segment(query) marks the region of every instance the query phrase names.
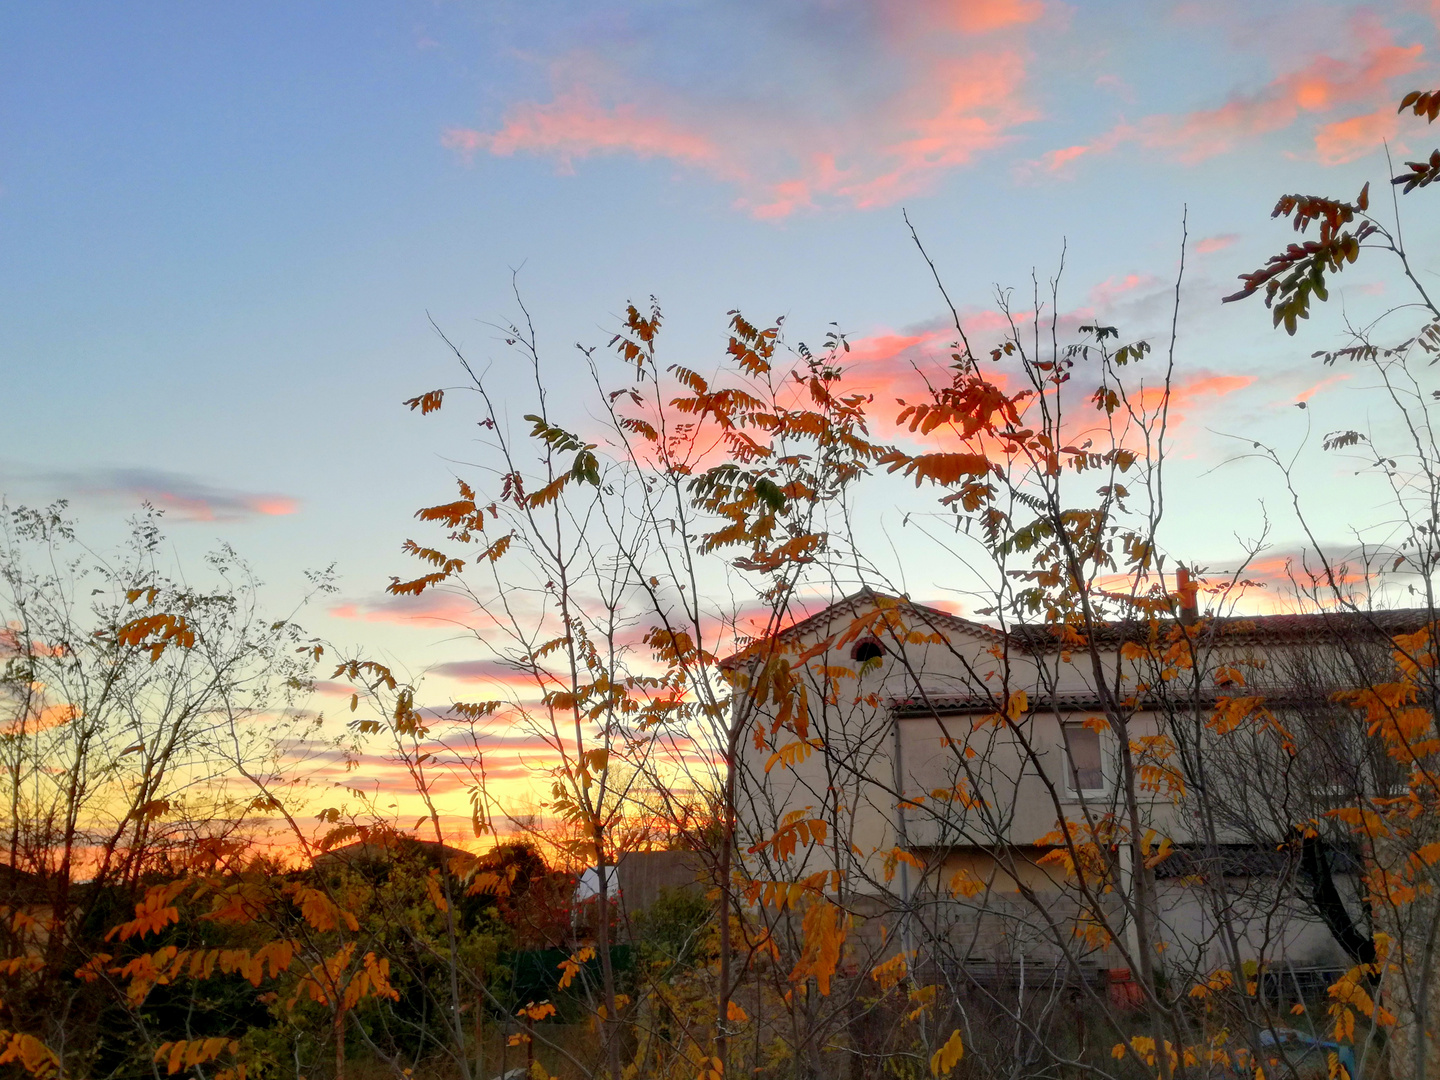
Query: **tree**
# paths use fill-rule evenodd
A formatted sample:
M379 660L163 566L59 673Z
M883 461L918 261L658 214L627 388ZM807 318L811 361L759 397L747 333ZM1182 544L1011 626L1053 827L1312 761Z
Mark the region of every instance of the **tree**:
M392 581L391 591L405 596L431 588L459 589L475 607L475 640L528 686L539 706L521 696L451 706L453 715L475 721L490 716L537 739L554 759L549 813L578 829L578 852L596 866L603 912L628 815L676 809L678 803L649 798L689 771L687 789L717 794L713 874L720 900L713 1036L695 1035L686 1058L724 1070L730 995L735 984L730 936L737 908L734 764L750 725L750 709L734 705L717 657L747 640L732 608L713 606L706 591L728 569L721 554L737 548L762 640L788 621L800 576L827 541L815 525L874 451L864 437L860 401L832 395L843 338L832 334L822 355L801 348L793 371L773 369L780 328L760 329L733 312L727 354L735 360L737 384L714 390L700 374L677 365L662 373L655 352L662 314L631 307L613 344L629 371L628 385L607 389L595 351L585 351L606 423L606 446L562 425L548 410L539 349L530 323L502 328L537 377L529 439L511 439L504 410L457 349L456 353L490 436L492 491L462 479L457 500L418 513L450 530L449 542L482 548L471 562L411 541L405 549L432 567L422 578ZM619 1002L610 960L610 921L594 921L601 976L597 1006L609 1073L620 1075ZM408 402L423 413L440 408L447 392L436 390Z
M263 773L274 765L286 728L303 721L290 707L308 682L308 666L295 652L305 639L292 619L273 621L260 614L258 582L234 552L224 547L207 558L207 584L197 587L167 573L159 513L148 509L134 521L124 548L109 556L82 544L62 502L45 509L5 508L0 553L0 661L0 766L4 774L3 830L10 881L26 881L44 915L11 936L5 1026L52 1046L60 1072L83 1071L98 1048L89 1036L104 1004L73 972L92 959L94 922L139 892L148 878L183 867L198 853L259 824L253 789L233 784L233 768ZM18 925L24 913L17 897L6 897L7 916Z
M1436 621L1435 573L1440 566L1437 538L1440 461L1433 425L1433 356L1440 351L1440 313L1405 248L1398 196L1388 222L1371 209L1368 183L1352 202L1318 196L1287 195L1278 201L1271 216L1288 218L1300 234L1318 224L1318 238L1290 245L1258 270L1241 276L1243 288L1225 300L1242 300L1263 291L1276 323L1293 335L1314 300L1327 301L1329 280L1369 249L1387 253L1411 290L1412 300L1395 305L1366 326L1347 325L1348 340L1342 347L1313 354L1325 364L1362 364L1379 379L1387 420L1370 431L1344 430L1325 435L1322 448L1357 458L1378 480L1391 512L1378 547L1362 531L1359 551L1337 554L1318 542L1289 465L1270 447L1256 447L1278 470L1307 535L1314 564L1300 584L1313 604L1349 613L1382 629L1370 609L1397 595L1419 599L1424 619L1408 633L1391 634L1392 654L1380 668L1352 663L1353 684L1335 691L1334 699L1363 717L1368 738L1382 750L1391 767L1380 788L1351 787L1316 815L1347 826L1363 855L1364 904L1375 920L1374 955L1334 988L1337 1036L1349 1036L1354 1030L1352 999L1367 1016L1384 1019L1392 1029L1390 1063L1395 1075L1422 1078L1440 1068L1432 986L1438 958L1435 857L1439 808L1435 796L1436 720L1440 701L1432 642ZM1390 182L1407 196L1440 176L1440 150L1425 160L1413 162ZM1403 97L1398 111L1435 121L1440 93L1415 91ZM1384 1010L1354 988L1366 981L1382 984L1394 1009ZM1363 570L1363 592L1349 589L1343 561L1349 553Z

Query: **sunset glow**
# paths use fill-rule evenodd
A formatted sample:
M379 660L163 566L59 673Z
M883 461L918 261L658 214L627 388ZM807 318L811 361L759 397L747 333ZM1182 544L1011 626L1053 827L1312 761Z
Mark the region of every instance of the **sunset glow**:
M535 705L545 690L499 658L515 645L458 592L386 593L392 575L410 573L400 542L441 543L413 513L450 497L480 451L458 395L424 422L399 402L457 377L430 319L487 374L501 403L521 402L533 382L505 345L513 309L511 272L538 329L552 409L606 450L605 422L581 404L595 361L604 380L620 377L604 350L624 303L655 296L666 312L664 363L715 373L731 308L760 323L785 313L787 341L815 348L831 324L846 336L844 388L865 396L869 431L918 451L924 444L894 418L952 376L961 330L982 360L1012 326L1032 346L1094 326L1153 348L1131 384L1137 409L1156 410L1173 315L1178 331L1169 418L1177 557L1220 566L1268 519L1271 544L1298 551L1301 538L1273 502L1258 506L1246 447L1258 431L1285 447L1348 426L1346 396L1370 388L1352 369L1327 369L1267 327L1269 314L1218 300L1292 234L1265 219L1276 192L1314 189L1348 198L1384 170L1384 146L1397 161L1430 145L1425 121L1395 112L1399 95L1436 78L1437 20L1423 5L1285 4L1263 10L1212 4L1069 6L1044 0L864 0L656 13L621 1L508 11L360 4L344 20L271 6L226 13L165 6L65 25L36 11L9 16L11 63L0 208L15 260L5 323L17 434L0 465L11 504L63 499L110 529L148 503L186 561L231 542L277 597L320 640L382 654L421 685L426 709L497 694ZM896 537L930 512L908 480L896 495L866 488L858 514L892 581L957 611L979 607ZM488 721L490 777L518 791L559 759L515 729L505 713ZM1387 300L1383 281L1346 268L1311 332L1373 317ZM348 719L350 683L323 677L310 704L335 734ZM729 452L713 430L677 445L698 471ZM366 782L399 798L405 780L367 756ZM985 377L1009 395L1023 389L1013 364L982 362ZM1354 468L1327 465L1305 480L1317 491L1354 482ZM298 571L334 565L338 592L314 592ZM904 209L954 304L954 318L900 215ZM1414 252L1435 250L1425 218L1406 225ZM1182 213L1187 215L1186 268L1175 315ZM628 415L654 419L670 385ZM170 42L184 63L153 62L157 41ZM543 578L512 592L517 603L545 595ZM1093 419L1075 412L1065 429L1084 439ZM347 766L337 759L325 782L344 787ZM642 654L643 625L620 638Z

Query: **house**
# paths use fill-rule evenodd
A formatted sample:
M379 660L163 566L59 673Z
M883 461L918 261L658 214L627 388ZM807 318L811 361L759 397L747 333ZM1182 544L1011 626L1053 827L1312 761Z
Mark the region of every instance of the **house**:
M607 867L607 895L628 917L647 910L666 892L704 891L707 868L701 856L695 852L683 850L628 851L621 854L616 865ZM596 867L590 867L583 871L576 884L574 898L577 905L597 899L600 893L600 877Z
M755 685L775 656L801 675L805 698L737 694L737 722L746 729L737 782L741 848L754 881L842 883L847 906L877 915L913 949L963 964L1082 961L1098 970L1120 968L1134 952L1135 912L1125 907L1140 874L1170 963L1202 972L1233 956L1291 969L1348 967L1340 924L1361 919L1354 852L1342 827L1301 844L1289 825L1385 784L1385 762L1365 759L1363 732L1329 692L1385 665L1391 636L1429 624L1424 610L1200 619L1193 609L1159 622L1100 624L1089 637L1048 626L997 627L865 589L727 660L739 679ZM1098 861L1085 886L1066 873L1066 832ZM1264 781L1283 774L1286 791ZM1119 724L1132 753L1121 754Z

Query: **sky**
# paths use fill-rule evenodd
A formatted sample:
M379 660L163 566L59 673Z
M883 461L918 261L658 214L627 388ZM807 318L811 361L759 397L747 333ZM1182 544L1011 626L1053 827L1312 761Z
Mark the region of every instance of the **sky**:
M1312 360L1340 323L1382 309L1396 278L1378 266L1345 272L1334 302L1296 340L1271 332L1259 302L1222 306L1218 299L1292 235L1268 211L1285 190L1352 196L1367 179L1385 197L1385 140L1398 160L1440 141L1419 119L1395 115L1398 97L1440 79L1440 6L1417 2L1060 2L1056 0L750 0L257 3L5 6L0 18L0 345L8 407L0 486L11 505L64 497L100 544L145 500L163 509L180 560L226 540L255 564L282 610L302 591L301 569L335 564L341 591L305 616L317 634L382 654L415 673L473 658L441 625L382 596L417 507L444 499L475 430L459 415L419 418L400 402L456 377L431 320L484 366L502 398L522 390L493 324L516 317L512 281L526 300L561 404L580 367L574 344L605 345L626 302L656 295L666 310L668 355L704 371L720 360L728 310L786 319L796 337L816 341L837 321L883 393L888 370L946 352L944 307L900 217L908 212L966 318L979 328L995 285L1020 286L1066 261L1064 310L1163 340L1185 212L1190 240L1181 316L1176 532L1178 555L1219 566L1260 523L1255 466L1226 462L1257 432L1284 448L1355 419L1355 375ZM1348 523L1332 497L1350 470L1320 462L1305 474L1325 527L1340 535ZM1407 236L1423 275L1435 271L1435 215L1419 192L1407 202ZM1301 542L1297 528L1272 506L1276 565ZM911 579L916 596L940 596L945 583Z

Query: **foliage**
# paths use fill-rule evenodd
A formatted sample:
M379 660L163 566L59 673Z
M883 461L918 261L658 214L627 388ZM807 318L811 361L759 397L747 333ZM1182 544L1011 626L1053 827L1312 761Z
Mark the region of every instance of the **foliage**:
M253 585L228 551L211 562L221 585L198 592L158 573L156 524L143 518L121 563L58 555L74 538L62 510L13 512L3 571L14 613L5 643L11 896L6 896L2 1064L36 1075L344 1076L364 1069L478 1079L509 1068L621 1077L824 1076L841 1069L899 1076L1301 1076L1321 1046L1331 1075L1377 1069L1420 1079L1432 1068L1440 848L1440 660L1432 582L1440 566L1440 472L1420 367L1436 355L1440 320L1392 224L1371 211L1368 184L1353 201L1287 194L1273 210L1306 237L1240 279L1290 335L1363 249L1391 252L1427 321L1384 346L1364 334L1317 359L1372 365L1399 414L1394 433L1333 432L1323 449L1366 454L1402 523L1363 586L1379 598L1405 574L1426 606L1399 623L1373 612L1319 543L1320 570L1296 586L1323 615L1313 638L1268 653L1233 608L1246 581L1179 565L1166 547L1165 492L1179 309L1167 348L1061 319L1063 270L1022 302L1000 290L997 340L975 350L958 314L948 355L907 399L877 404L850 381L846 336L831 327L817 350L732 310L717 364L666 364L659 303L628 305L607 350L581 350L591 408L564 417L546 392L551 372L527 315L500 330L535 379L529 402L503 401L452 344L463 382L405 402L420 417L472 405L484 440L480 463L415 517L434 536L402 544L419 573L391 578L397 598L445 590L470 610L460 628L498 672L485 697L426 706L424 683L255 615ZM424 810L409 832L357 802L321 808L312 828L270 745L238 722L288 706L324 658L351 688L347 748L378 748ZM877 504L891 501L984 623L911 602L868 546ZM532 816L494 805L485 758L496 734L533 748L549 796ZM1353 961L1319 991L1299 987L1286 944L1307 918ZM289 835L293 861L265 858L245 828L260 815ZM642 910L644 858L689 876ZM446 832L441 807L450 792L466 793L473 850ZM1392 179L1403 195L1430 184L1440 157ZM1434 121L1440 93L1413 93L1400 108ZM29 543L65 572L32 574L20 549ZM1299 506L1286 461L1255 442Z

